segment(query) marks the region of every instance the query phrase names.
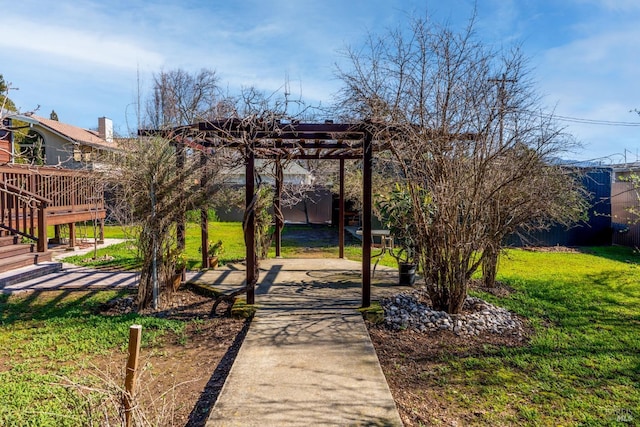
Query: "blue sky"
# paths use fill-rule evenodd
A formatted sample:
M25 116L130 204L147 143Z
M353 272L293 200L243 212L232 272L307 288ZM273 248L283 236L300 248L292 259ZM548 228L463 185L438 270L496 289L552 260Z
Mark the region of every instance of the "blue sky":
M428 12L436 20L457 27L464 26L476 5L477 11L476 32L486 43L500 47L519 43L531 62L534 77L547 108L559 116L601 122L639 123L631 126L561 122L585 147L572 157L607 162L635 161L640 151L640 116L629 111L640 106L640 24L640 1L634 0L392 0L179 0L23 0L19 1L0 0L0 14L3 26L0 31L1 75L17 89L9 95L23 112L40 105L39 114L47 117L54 108L62 121L85 128L95 128L100 115L112 118L116 132L126 134L135 129L138 86L147 93L154 72L179 68L194 72L204 68L216 69L223 85L231 90L252 85L267 92L281 91L286 78L292 91L309 103L328 104L339 86L333 65L342 61L339 51L349 45L357 47L369 32L380 32L408 21L410 14Z

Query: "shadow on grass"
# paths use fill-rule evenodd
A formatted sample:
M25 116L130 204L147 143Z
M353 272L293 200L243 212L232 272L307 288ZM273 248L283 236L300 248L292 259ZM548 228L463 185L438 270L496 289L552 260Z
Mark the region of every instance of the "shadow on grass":
M594 246L590 247L578 247L577 250L582 253L600 257L615 261L623 262L627 263L640 264L640 253L633 248L622 246Z
M0 324L9 325L19 321L34 320L39 321L57 318L64 318L83 317L93 313L95 309L104 302L100 299L92 300L97 296L105 292L105 290L88 291L84 289L72 290L46 291L37 291L16 295L4 294L0 295ZM132 293L129 289L116 290L109 290L111 297L122 297ZM81 295L75 299L70 297Z

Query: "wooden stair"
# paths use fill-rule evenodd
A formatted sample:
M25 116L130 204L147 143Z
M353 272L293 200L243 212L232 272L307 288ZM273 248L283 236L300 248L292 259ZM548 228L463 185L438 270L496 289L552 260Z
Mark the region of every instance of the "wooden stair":
M5 272L23 267L35 265L52 260L51 252L36 252L34 243L20 243L20 236L14 235L5 235L0 237L0 273Z

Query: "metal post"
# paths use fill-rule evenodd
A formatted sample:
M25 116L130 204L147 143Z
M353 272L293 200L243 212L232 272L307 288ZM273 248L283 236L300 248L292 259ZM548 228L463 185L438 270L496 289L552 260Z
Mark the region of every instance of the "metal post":
M158 267L157 263L158 259L158 246L157 237L154 232L152 239L152 301L154 310L158 309L159 288L158 277ZM152 177L150 188L150 195L152 211L152 221L153 226L156 226L156 199L154 182L155 183L156 175Z

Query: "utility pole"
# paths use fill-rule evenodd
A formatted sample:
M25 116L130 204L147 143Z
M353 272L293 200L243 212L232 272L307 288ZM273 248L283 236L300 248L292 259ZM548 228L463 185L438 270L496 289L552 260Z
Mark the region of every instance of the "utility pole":
M497 83L498 98L499 106L499 141L501 146L503 144L504 122L504 118L506 103L506 83L515 83L518 81L515 79L508 79L504 72L500 78L489 79L489 82Z

